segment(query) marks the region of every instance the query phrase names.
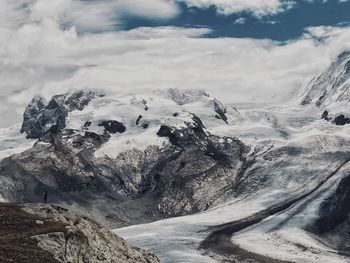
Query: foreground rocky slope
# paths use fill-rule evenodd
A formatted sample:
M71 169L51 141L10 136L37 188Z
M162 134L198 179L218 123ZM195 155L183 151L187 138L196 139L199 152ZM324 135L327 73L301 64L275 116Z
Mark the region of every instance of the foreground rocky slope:
M86 218L77 216L65 209L57 206L34 204L27 204L23 205L13 204L0 204L0 262L40 262L44 263L55 262L59 263L74 262L89 262L93 263L104 262L115 263L119 262L132 263L155 263L160 261L153 254L130 246L122 239L102 227L98 224Z

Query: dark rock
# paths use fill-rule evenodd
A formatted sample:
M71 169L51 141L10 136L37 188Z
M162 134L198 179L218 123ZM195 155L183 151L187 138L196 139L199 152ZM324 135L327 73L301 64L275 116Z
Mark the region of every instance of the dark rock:
M343 125L350 124L350 118L346 118L344 115L340 115L338 116L335 118L334 118L333 122L337 125Z
M348 124L350 124L350 118L347 118L343 115L339 115L333 119L329 117L329 114L327 110L325 110L322 115L322 119L329 121L330 121L335 124L340 126Z
M222 104L222 103L215 99L213 102L214 103L214 107L215 111L218 115L214 116L217 118L221 119L227 123L228 123L226 113L227 113L226 109Z
M118 133L124 133L126 130L126 128L123 123L113 120L101 120L98 124L98 126L101 126L105 128L105 132L106 131L113 134Z
M84 122L86 123L82 126L86 128L91 126L92 122L90 121L86 121L88 122Z
M205 127L202 121L199 117L194 114L192 114L192 120L196 123L202 128L206 128Z
M317 212L318 216L318 219L308 225L306 229L313 234L318 236L322 243L326 244L330 247L339 251L339 252L348 254L350 251L350 205L349 207L350 199L350 176L348 172L340 181L335 191L325 199L322 202Z
M339 115L334 118L329 117L329 112L326 110L325 110L322 115L322 119L326 120L327 121L334 123L336 125L342 126L343 125L350 124L350 118L345 117L343 114Z
M161 126L157 134L158 136L163 137L168 137L170 142L174 145L179 147L183 149L195 147L214 160L224 164L228 165L229 163L227 156L220 148L218 142L218 137L207 134L204 130L205 127L199 117L193 114L192 118L194 122L192 123L186 123L187 128L178 129L173 127L165 126Z
M139 115L136 121L136 125L138 125L140 121L143 117L142 115Z
M27 107L23 116L23 122L21 130L21 133L26 133L27 138L38 139L50 133L58 133L65 127L66 123L66 118L69 112L75 110L82 110L90 101L95 95L91 92L85 93L81 91L72 94L72 95L67 98L67 95L57 95L52 98L46 106L43 98L37 97L32 100Z
M110 137L109 133L105 132L103 135L97 134L93 132L89 132L87 131L84 136L87 138L90 138L102 144L103 143L108 141Z
M147 101L143 99L142 102L143 105L144 103L144 110L147 111L148 111L149 107L147 105Z
M64 103L68 108L69 111L78 110L83 110L88 104L95 96L95 93L90 91L88 92L80 91L74 92L71 96L66 99Z
M315 225L318 233L323 234L331 231L335 229L339 225L348 219L350 215L350 175L341 180L339 184L335 193L327 200L321 205L320 214L320 218L316 221Z
M322 119L324 119L328 121L331 119L328 117L328 113L329 114L327 110L325 110L322 115Z
M51 132L56 133L63 129L65 126L65 121L67 114L66 110L62 104L60 104L61 96L59 97L57 96L51 99L51 101L45 106L43 98L37 98L33 99L29 105L28 105L24 114L22 127L21 130L22 133L26 133L27 138L37 139L40 138L46 134Z
M172 129L171 127L164 125L162 125L157 133L157 136L162 137L168 137L169 141L174 145L178 145L179 146L177 142L177 138L175 134L173 134Z

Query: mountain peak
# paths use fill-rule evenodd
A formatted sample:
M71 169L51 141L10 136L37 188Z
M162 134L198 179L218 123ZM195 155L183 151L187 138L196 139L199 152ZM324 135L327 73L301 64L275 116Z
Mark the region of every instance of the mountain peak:
M40 97L34 97L28 105L23 116L23 122L21 132L26 134L27 138L37 139L51 132L56 132L62 130L66 125L66 118L69 112L76 110L82 110L95 96L93 92L78 91L71 94L54 95L48 103L46 103L44 98Z

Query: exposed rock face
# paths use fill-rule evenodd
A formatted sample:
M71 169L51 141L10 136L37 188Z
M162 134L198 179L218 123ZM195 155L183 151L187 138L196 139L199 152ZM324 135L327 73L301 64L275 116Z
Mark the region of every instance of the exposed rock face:
M203 124L194 116L194 123L187 123L188 127L184 129L176 129L173 127L162 126L157 135L168 137L171 143L180 149L176 159L168 161L162 170L157 171L155 182L163 187L164 191L161 198L160 205L161 210L170 215L182 215L202 211L227 200L233 196L233 186L243 165L248 148L243 143L236 139L228 138L222 138L208 134L203 129Z
M226 113L227 113L226 109L221 102L215 99L213 102L214 103L214 107L215 111L218 115L216 115L216 117L221 119L227 123L228 117L227 119Z
M69 112L76 110L81 110L94 98L95 94L92 92L88 92L78 91L69 96L64 94L55 96L51 99L47 105L42 97L35 97L28 105L23 116L23 122L21 132L26 134L27 138L38 139L49 133L57 133L62 130L66 125L66 118Z
M1 262L36 262L40 263L55 262L59 263L77 262L96 263L101 262L115 263L119 262L132 263L154 263L159 261L153 254L130 246L121 238L105 229L95 222L84 217L80 217L63 208L57 206L33 204L22 205L12 204L0 204L0 251L1 249L0 258Z
M343 178L339 183L335 192L327 199L323 202L320 208L319 213L319 218L316 222L309 226L309 230L314 233L321 236L328 243L335 248L345 252L350 252L350 209L349 205L350 201L350 175Z
M111 120L101 120L98 125L99 126L103 126L106 132L113 133L111 134L118 133L124 133L126 130L126 128L123 123L117 121Z
M348 214L350 214L350 208L348 205L350 202L350 175L341 180L338 186L336 191L332 197L322 204L320 211L321 217L316 223L321 233L325 233L329 231L334 229L334 228L348 219Z
M337 125L343 125L350 124L350 118L348 118L346 117L342 114L334 118L333 122Z
M339 115L334 118L328 117L328 111L326 111L328 110L324 111L322 115L322 119L324 119L328 121L332 121L334 124L339 125L343 125L350 124L350 118L345 117L343 114Z

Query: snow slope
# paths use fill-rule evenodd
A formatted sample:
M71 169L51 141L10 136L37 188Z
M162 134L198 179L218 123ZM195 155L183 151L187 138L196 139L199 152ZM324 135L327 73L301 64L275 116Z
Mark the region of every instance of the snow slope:
M322 110L327 110L331 118L342 114L348 117L350 113L349 101L350 101L350 51L345 51L337 57L327 70L316 77L305 88L301 97L302 99L301 103L304 105L314 105L318 107Z
M103 134L104 128L98 125L101 120L114 120L124 124L127 130L122 134L118 133L112 135L111 139L100 148L95 154L96 157L108 156L114 158L123 152L132 148L140 150L144 150L149 146L154 145L161 148L168 146L168 140L156 135L161 125L167 125L175 127L185 127L185 122L193 122L192 118L194 113L209 127L217 127L226 124L223 120L215 117L217 115L215 105L219 101L199 89L194 91L188 90L168 89L153 91L145 94L125 96L120 97L116 95L108 95L101 97L97 97L93 100L81 111L74 111L69 114L67 124L67 128L76 130L93 132L99 134ZM87 127L83 126L88 122L92 123ZM235 112L234 108L228 112ZM219 107L225 107L220 103Z

